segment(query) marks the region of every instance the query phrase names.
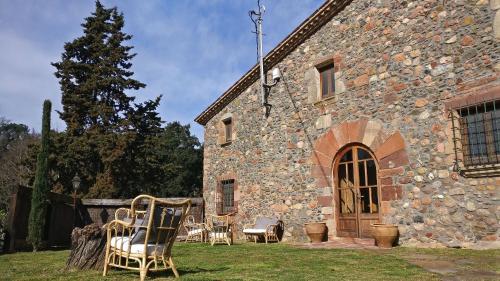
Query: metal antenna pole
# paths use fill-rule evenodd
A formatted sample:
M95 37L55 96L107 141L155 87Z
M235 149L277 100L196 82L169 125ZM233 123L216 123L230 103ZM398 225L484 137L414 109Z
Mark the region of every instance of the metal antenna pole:
M258 60L260 71L260 76L261 100L262 104L266 109L265 117L269 116L272 105L268 103L268 96L272 87L274 87L278 82L280 78L279 70L273 71L273 83L267 85L267 78L265 74L264 67L263 42L263 33L262 29L263 15L265 11L265 7L260 5L260 0L257 0L258 7L258 11L250 11L249 14L250 17L255 26L255 32L257 35L257 52ZM256 18L253 17L256 16Z
M257 20L258 30L257 28L258 42L258 52L260 68L261 87L261 91L262 105L266 105L267 102L265 97L266 93L265 85L266 85L264 69L263 54L263 43L262 22L262 14L260 4L259 7L259 11Z

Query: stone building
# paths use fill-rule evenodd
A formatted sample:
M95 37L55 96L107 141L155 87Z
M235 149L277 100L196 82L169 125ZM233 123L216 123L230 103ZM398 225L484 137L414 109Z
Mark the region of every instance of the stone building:
M258 65L252 68L195 119L205 128L204 182L203 191L208 214L234 212L240 236L243 224L251 222L257 215L276 215L285 222L284 240L305 241L304 223L311 221L327 222L329 239L337 237L366 237L370 235L370 222L394 223L399 226L400 244L424 243L428 245L464 246L481 241L498 241L500 210L498 198L500 177L500 1L486 0L431 0L409 1L377 0L329 0L320 7L265 57L265 69L279 68L283 79L270 91L269 102L272 106L268 117L261 103Z

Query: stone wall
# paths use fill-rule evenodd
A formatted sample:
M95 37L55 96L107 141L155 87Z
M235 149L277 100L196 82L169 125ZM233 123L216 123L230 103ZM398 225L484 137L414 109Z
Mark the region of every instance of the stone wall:
M207 214L214 213L216 206L217 180L224 175L233 174L238 186L236 219L239 229L258 215L278 215L285 223L284 239L305 241L303 225L307 221L326 220L330 237L336 236L334 189L331 170L336 152L344 145L355 142L363 144L374 152L380 165L379 176L382 214L381 220L398 224L402 243L433 243L451 246L462 246L482 240L499 240L498 222L500 211L497 198L500 178L465 178L453 171L454 155L451 126L446 103L465 95L474 95L477 89L493 88L499 84L499 70L498 1L435 0L415 1L367 1L355 0L278 64L283 76L282 81L272 90L269 101L273 106L269 117L265 118L257 82L247 89L205 125L204 192ZM330 59L335 63L336 95L326 100L320 100L316 65ZM230 113L237 121L233 123L236 138L228 145L221 146L218 141L221 118ZM384 152L376 153L385 145ZM498 90L492 95L500 96Z

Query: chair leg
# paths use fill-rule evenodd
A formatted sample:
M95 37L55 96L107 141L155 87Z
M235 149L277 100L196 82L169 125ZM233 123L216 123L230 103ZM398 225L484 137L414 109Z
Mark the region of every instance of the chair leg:
M106 276L107 275L108 267L107 261L105 261L104 265L103 276Z
M107 242L106 247L106 249L104 263L103 276L106 276L107 274L108 269L109 265L108 266L109 262L109 257L110 245L108 243L110 242Z
M149 264L148 266L147 260L144 256L141 261L143 262L139 262L140 274L140 280L143 281L145 280L148 270Z
M144 281L147 274L147 269L140 269L140 281Z
M266 245L267 243L268 245L268 239L267 235L264 235Z
M176 278L179 278L179 275L174 263L173 262L172 257L169 258L169 263L172 270Z

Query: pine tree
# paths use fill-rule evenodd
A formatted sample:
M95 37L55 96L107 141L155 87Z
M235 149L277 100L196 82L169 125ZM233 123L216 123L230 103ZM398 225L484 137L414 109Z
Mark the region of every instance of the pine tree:
M96 130L100 132L123 131L126 125L125 118L133 109L131 103L135 98L126 95L125 90L137 90L145 87L146 85L130 77L134 74L130 69L132 65L130 61L136 54L129 54L133 47L123 45L124 42L129 40L133 37L121 31L124 26L124 15L118 12L116 8L107 9L97 0L95 12L82 23L84 35L70 42L65 44L61 62L53 63L57 70L54 75L60 79L62 94L63 111L59 113L61 118L67 125L67 133L72 136L81 134L88 130Z
M29 217L28 240L33 245L33 251L37 251L41 244L43 237L48 200L47 197L50 190L48 181L49 173L48 163L49 149L50 120L51 104L50 100L45 100L43 106L42 130L41 143L41 148L37 160L36 172L32 195L31 209Z
M125 91L138 90L146 85L132 78L131 61L135 54L131 53L132 47L124 44L133 37L122 32L124 25L124 15L118 12L116 7L108 9L96 0L95 11L83 22L83 36L65 44L61 62L52 63L57 70L55 74L61 86L63 111L58 113L67 126L65 144L67 148L63 162L67 175L78 172L82 177L82 183L88 197L102 198L122 195L121 189L128 188L128 183L124 180L132 176L130 163L144 139L140 136L149 135L150 131L143 131L143 125L160 128L161 121L155 111L160 98L140 104L133 104L135 97L126 95ZM141 122L137 122L137 116L144 118Z

